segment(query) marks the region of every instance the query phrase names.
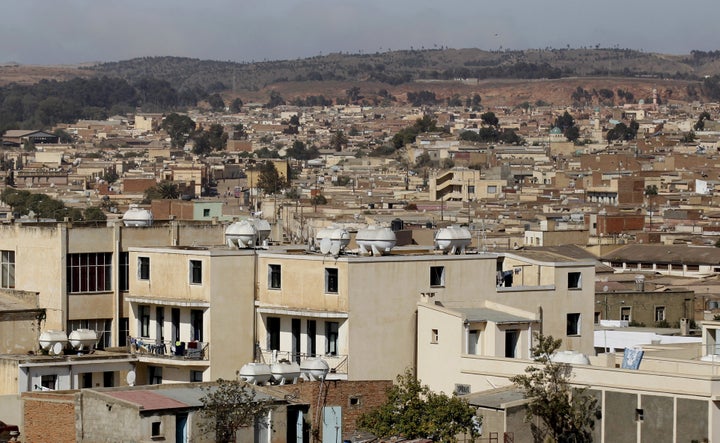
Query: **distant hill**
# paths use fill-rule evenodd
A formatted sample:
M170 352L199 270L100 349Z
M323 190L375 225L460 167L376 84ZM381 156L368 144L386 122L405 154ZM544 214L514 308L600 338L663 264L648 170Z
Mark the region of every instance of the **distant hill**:
M690 55L667 55L627 49L606 48L588 49L545 49L514 51L485 51L477 49L428 49L397 51L369 54L349 54L337 53L303 59L246 63L224 62L175 57L146 57L117 62L99 64L85 69L104 75L121 77L132 83L146 77L166 80L178 90L201 87L209 91L257 91L269 86L287 82L328 81L357 82L377 82L395 86L419 80L450 80L462 78L495 79L550 79L594 76L696 80L720 72L720 52L693 51Z

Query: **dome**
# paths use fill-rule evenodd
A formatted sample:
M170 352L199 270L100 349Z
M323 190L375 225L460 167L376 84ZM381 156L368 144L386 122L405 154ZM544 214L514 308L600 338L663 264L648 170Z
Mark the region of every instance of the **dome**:
M563 363L573 365L590 365L590 361L586 355L575 351L566 350L564 351L559 351L552 355L550 359L552 362L559 363Z
M562 131L561 129L557 127L553 127L550 131L550 134L557 135L562 135Z

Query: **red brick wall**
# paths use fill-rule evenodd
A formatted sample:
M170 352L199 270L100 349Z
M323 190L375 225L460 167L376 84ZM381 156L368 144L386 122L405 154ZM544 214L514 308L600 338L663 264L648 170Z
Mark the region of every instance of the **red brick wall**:
M75 413L74 394L25 393L22 395L23 403L24 427L21 437L21 441L37 443L72 443L76 441L75 422Z
M387 399L386 391L392 386L392 381L348 381L333 380L325 382L325 394L320 400L320 408L327 406L342 406L342 416L343 426L342 433L343 437L347 437L357 430L356 422L361 415L382 405ZM286 391L288 395L297 395L297 399L309 404L308 418L314 430L315 426L316 414L318 404L318 396L321 382L304 382L293 385L276 386ZM358 404L352 406L351 397L359 400Z

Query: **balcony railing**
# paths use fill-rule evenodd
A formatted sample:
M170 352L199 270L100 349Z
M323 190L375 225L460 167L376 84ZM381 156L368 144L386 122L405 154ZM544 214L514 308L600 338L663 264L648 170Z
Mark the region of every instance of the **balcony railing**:
M172 359L203 360L209 360L209 342L202 342L196 341L184 342L180 341L176 342L156 340L132 337L128 337L128 352L132 354L145 355L156 357Z
M304 353L296 353L294 354L289 351L258 350L260 354L259 357L260 361L269 364L275 361L282 361L295 362L301 364L308 359L321 358L327 362L329 367L329 372L332 374L342 374L347 375L348 371L348 355L314 355L314 356Z

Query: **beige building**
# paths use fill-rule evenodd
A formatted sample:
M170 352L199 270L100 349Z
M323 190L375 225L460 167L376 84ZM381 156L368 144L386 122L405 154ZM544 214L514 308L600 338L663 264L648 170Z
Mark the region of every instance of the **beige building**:
M478 170L458 168L438 172L429 179L430 200L440 200L465 201L483 199L491 199L498 198L507 184L507 180L492 180L483 178Z

